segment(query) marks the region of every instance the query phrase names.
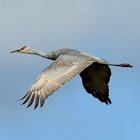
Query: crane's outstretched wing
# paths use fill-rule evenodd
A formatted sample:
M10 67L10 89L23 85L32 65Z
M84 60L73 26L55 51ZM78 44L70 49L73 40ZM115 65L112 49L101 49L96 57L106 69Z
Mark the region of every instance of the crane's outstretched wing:
M111 73L111 71L108 65L101 64L94 62L93 64L89 66L80 73L80 75L82 78L83 85L87 92L91 94L95 97L97 98L101 101L107 103L105 104L111 103L111 100L109 98L109 91L108 84L110 79Z
M28 100L29 102L27 107L31 106L34 100L35 100L35 109L36 109L40 101L40 104L41 108L44 104L46 98L51 95L54 91L59 89L64 83L68 81L75 76L81 72L87 67L93 63L93 61L87 61L81 60L77 57L73 56L62 55L58 57L56 61L42 71L37 78L35 83L33 85L29 90L26 95L20 100L25 99L23 103L21 104L25 104Z

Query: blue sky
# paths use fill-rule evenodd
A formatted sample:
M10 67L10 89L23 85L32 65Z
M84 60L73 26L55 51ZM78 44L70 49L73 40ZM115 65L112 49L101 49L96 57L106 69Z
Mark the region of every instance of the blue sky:
M133 140L131 139L140 140L140 94L139 90L140 84L140 67L139 63L140 57L139 53L140 51L140 7L140 0L119 0L115 1L109 0L108 1L100 0L27 0L22 1L16 0L0 0L0 45L1 49L0 54L0 61L1 67L0 71L1 75L0 82L1 88L0 97L0 109L1 113L0 118L0 132L1 139L8 140L17 139L24 140L37 139L59 140L57 139L66 140L106 140ZM46 51L46 52L62 48L73 48L105 59L112 62L118 63L127 62L131 63L134 67L133 69L125 68L111 67L112 71L112 75L109 87L110 87L110 97L112 101L112 104L107 106L91 96L83 89L81 78L78 76L73 79L47 99L43 108L39 108L34 111L33 107L26 109L26 106L20 106L21 102L15 101L23 96L34 82L39 72L51 63L52 61L36 56L20 54L10 54L9 52L15 49L18 49L27 44L39 50Z

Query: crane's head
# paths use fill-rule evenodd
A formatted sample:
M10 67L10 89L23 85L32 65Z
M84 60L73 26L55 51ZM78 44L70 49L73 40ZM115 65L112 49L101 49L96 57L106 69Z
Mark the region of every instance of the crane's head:
M31 47L27 45L25 46L20 49L9 52L12 53L19 52L22 53L28 53L28 54L32 53L33 48L31 48Z

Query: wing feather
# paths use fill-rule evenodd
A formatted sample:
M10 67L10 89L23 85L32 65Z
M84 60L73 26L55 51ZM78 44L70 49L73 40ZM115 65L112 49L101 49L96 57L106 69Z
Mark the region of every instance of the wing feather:
M29 102L27 108L31 106L34 100L35 96L35 94L32 94L32 97L31 97Z
M39 103L39 95L37 93L35 96L35 105L34 109L36 109Z
M101 64L94 62L93 64L89 66L80 73L80 75L82 78L83 85L87 92L91 94L95 97L99 99L101 101L107 103L105 104L111 103L111 101L109 97L109 91L108 84L110 79L111 73L111 71L108 65Z
M28 101L31 96L31 92L28 92L28 94L25 99L23 103L22 104L22 105L26 103ZM24 95L24 97L25 97L25 96Z
M40 106L42 107L44 105L45 101L45 99L40 89Z
M39 103L39 99L41 108L44 104L45 100L49 96L53 94L53 92L57 90L68 81L81 72L87 67L93 63L93 61L87 61L85 58L84 62L82 58L81 61L78 57L63 55L62 55L58 57L56 61L42 71L37 78L35 83L33 85L29 90L27 94L22 98L20 99L24 99L26 100L22 103L24 104L29 100L28 106L27 107L31 106L34 100L35 100L35 108L33 109L36 109Z

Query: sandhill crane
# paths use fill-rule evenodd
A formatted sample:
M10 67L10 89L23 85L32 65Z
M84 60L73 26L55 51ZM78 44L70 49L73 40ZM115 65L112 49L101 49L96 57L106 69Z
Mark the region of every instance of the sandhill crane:
M109 66L132 67L131 65L126 63L118 64L113 64L106 61L95 56L75 50L71 49L61 49L51 52L47 53L40 51L38 51L34 49L29 46L25 46L20 49L10 52L11 53L17 52L29 54L33 54L41 56L48 59L55 60L52 64L45 68L38 76L35 82L24 97L19 100L21 100L25 99L23 103L21 104L25 104L28 100L29 102L27 106L28 107L32 106L31 105L35 99L35 105L34 109L36 109L40 101L40 104L41 108L44 104L45 100L49 96L53 94L53 92L57 90L64 84L78 74L81 76L83 85L87 92L91 94L102 102L106 103L106 104L110 103L111 105L111 101L109 97L109 91L108 84L110 79L111 73Z

